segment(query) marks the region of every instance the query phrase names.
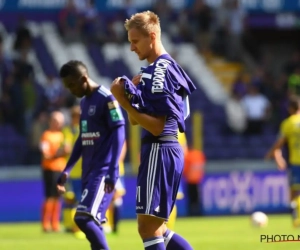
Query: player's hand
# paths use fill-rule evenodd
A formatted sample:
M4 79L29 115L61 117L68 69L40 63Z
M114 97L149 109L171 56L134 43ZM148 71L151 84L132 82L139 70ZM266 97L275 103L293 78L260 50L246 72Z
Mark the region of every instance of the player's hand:
M105 177L105 185L104 190L106 193L110 193L114 190L115 186L115 181L113 181L113 180L109 175Z
M124 80L121 78L119 77L117 78L112 82L111 87L110 89L112 93L116 98L120 96L124 95Z
M116 186L112 183L105 183L104 191L107 193L111 193L114 189L114 186Z
M111 193L114 189L114 185L112 184L110 184L106 183L104 189L105 192L107 193Z
M277 160L276 162L278 169L282 171L286 170L287 166L287 164L285 160L283 159L281 160Z
M125 95L124 86L124 80L122 78L118 77L113 82L110 89L112 93L121 106L123 106L128 100Z
M58 184L57 185L57 189L59 194L64 194L66 191L66 189L64 185Z
M114 88L115 89L117 85L120 89L122 87L123 89L124 80L120 77L116 77L118 78L115 78L111 85L111 89Z
M66 192L66 189L64 185L66 183L68 176L68 174L64 172L63 171L58 179L57 184L57 189L60 194L62 194Z
M140 82L141 78L141 74L137 75L132 78L132 82L136 87Z

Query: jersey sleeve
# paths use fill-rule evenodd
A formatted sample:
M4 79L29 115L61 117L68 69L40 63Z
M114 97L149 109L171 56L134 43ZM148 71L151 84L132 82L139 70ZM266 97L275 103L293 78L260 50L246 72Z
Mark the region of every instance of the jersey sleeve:
M281 123L280 128L280 137L285 138L289 137L288 136L289 130L289 124L288 120L285 120Z
M125 123L125 122L122 111L119 105L119 104L116 100L113 95L109 95L106 99L105 104L104 102L105 117L106 115L108 125L112 128L117 126L124 125Z

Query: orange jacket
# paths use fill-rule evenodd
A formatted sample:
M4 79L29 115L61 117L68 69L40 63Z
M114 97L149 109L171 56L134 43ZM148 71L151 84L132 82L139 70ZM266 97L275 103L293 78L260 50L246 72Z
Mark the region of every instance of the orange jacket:
M47 130L43 134L41 138L40 145L42 153L42 165L43 169L55 171L62 171L66 165L66 161L65 157L59 157L51 159L57 152L63 144L64 140L64 136L62 132L58 131L55 132ZM51 158L49 159L46 158Z
M206 161L205 156L202 151L197 150L193 149L191 150L187 150L186 154L185 155L184 166L183 175L187 182L187 183L192 184L196 184L200 183L203 177L204 173L204 166Z

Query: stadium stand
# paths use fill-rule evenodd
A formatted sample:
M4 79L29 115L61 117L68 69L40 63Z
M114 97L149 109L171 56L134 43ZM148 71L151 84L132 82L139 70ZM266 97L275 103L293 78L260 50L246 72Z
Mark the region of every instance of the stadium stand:
M58 87L58 93L47 93L47 81L49 77L54 79L58 77L58 69L65 62L71 59L79 59L85 62L90 70L91 77L100 83L108 86L115 77L122 75L132 76L139 71L137 65L144 66L129 50L129 46L124 39L120 41L119 20L124 20L124 13L121 13L116 20L109 15L99 15L99 20L106 21L107 26L102 23L102 27L109 27L115 31L119 40L108 39L104 42L94 38L86 39L87 28L82 34L82 38L74 42L66 41L61 31L58 19L45 18L45 20L29 21L22 27L30 33L29 48L15 50L14 45L19 27L19 20L3 18L1 28L2 45L6 54L5 63L8 68L1 73L2 81L0 107L0 166L25 164L30 151L30 139L28 130L41 112L48 112L50 100L45 97L55 95L60 100L58 108L68 107L75 102L68 94ZM232 61L223 54L211 52L207 55L199 52L196 41L190 41L189 36L184 36L179 32L169 27L163 37L167 49L185 69L199 88L191 99L191 111L199 111L203 114L204 138L204 152L208 159L220 160L241 158L258 159L262 158L275 137L273 125L269 122L263 125L261 134L247 135L231 132L227 127L227 117L225 107L232 94L232 90L238 85L239 76L246 70L246 66L240 61ZM22 64L24 69L33 67L33 72L25 73L20 75L11 74L11 64ZM191 121L188 121L188 129L187 133L188 139L192 139ZM22 61L22 51L28 51L27 64ZM20 100L24 91L30 93L30 97ZM250 73L250 81L254 81L255 73ZM110 30L102 30L108 36L113 32ZM184 12L170 15L174 20L174 15L178 17ZM219 33L213 29L212 34ZM34 73L34 80L30 77ZM273 106L272 100L267 96ZM25 41L23 46L27 46Z

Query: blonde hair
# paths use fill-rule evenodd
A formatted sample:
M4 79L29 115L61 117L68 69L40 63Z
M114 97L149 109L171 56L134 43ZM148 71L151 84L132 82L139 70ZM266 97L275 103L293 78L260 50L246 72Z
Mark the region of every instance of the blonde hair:
M132 15L130 19L126 19L124 26L127 31L131 29L131 28L135 28L142 32L144 35L148 35L152 32L156 33L160 38L161 33L160 22L159 17L154 13L150 11L145 11L143 12L137 13L133 15Z

